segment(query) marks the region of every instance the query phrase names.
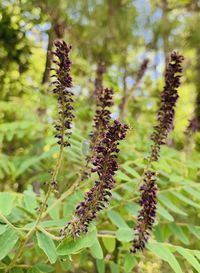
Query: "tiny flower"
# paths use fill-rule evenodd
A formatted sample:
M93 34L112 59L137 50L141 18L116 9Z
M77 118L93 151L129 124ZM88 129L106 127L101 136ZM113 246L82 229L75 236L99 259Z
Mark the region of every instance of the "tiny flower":
M57 79L51 83L54 85L53 93L57 95L59 107L59 118L55 126L57 133L55 136L58 140L57 144L65 146L69 146L69 138L71 133L70 131L71 127L71 123L74 117L73 112L72 114L73 109L72 105L73 101L73 93L69 90L72 86L72 78L70 72L71 62L69 58L69 53L72 47L68 45L63 41L60 40L55 42L56 51L51 53L56 57L53 61L57 66L57 68L53 68L56 74L51 76Z
M117 155L119 153L118 144L119 146L119 141L125 138L128 126L120 123L120 122L115 120L113 125L110 125L107 130L107 131L99 144L96 148L96 156L93 163L94 167L92 171L97 173L99 178L94 184L92 188L86 194L84 200L77 205L75 213L75 216L62 231L62 234L66 232L67 228L74 238L78 236L82 233L86 233L88 231L88 227L91 221L93 221L97 216L98 212L104 209L109 201L110 197L112 196L111 191L115 185L114 175L118 169L118 165L116 161Z

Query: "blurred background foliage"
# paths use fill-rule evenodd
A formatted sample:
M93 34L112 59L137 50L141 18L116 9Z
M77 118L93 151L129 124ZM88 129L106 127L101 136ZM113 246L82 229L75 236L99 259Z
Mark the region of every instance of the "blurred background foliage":
M135 272L139 273L200 272L200 186L200 27L200 2L196 0L80 0L55 0L0 0L0 7L0 179L0 212L14 225L25 230L36 217L35 207L41 202L45 189L43 185L50 177L49 173L54 166L58 153L53 126L57 113L57 103L49 88L50 79L51 52L54 39L63 39L73 46L71 57L72 62L73 90L76 96L75 103L76 118L73 130L72 147L65 150L65 158L59 178L59 192L49 200L49 207L42 226L55 234L71 216L77 202L83 199L83 195L95 178L90 178L88 182L80 184L75 192L69 197L65 199L65 193L80 176L88 149L89 134L92 129L92 120L95 109L95 96L100 86L113 88L115 104L112 109L112 118L120 117L131 127L126 140L122 143L119 161L121 166L116 177L118 184L114 192L110 207L99 216L97 223L98 232L95 238L96 245L81 245L77 249L62 253L62 249L57 252L59 257L53 266L47 262L46 252L37 239L39 247L31 245L28 252L23 255L22 260L25 264L38 265L31 269L17 269L11 272L94 272L102 273ZM154 167L160 172L158 217L152 240L145 252L132 257L128 252L137 213L138 186L151 143L149 137L155 123L160 93L163 87L165 67L171 50L177 50L185 56L183 82L179 91L180 97L177 107L174 130L168 142L168 146L163 148L160 161ZM148 67L143 78L137 83L137 74L145 58L149 59ZM8 264L13 255L11 248L6 255L2 255L2 264ZM2 219L0 227L0 238L10 231ZM122 117L120 111L120 106L124 98L128 99Z

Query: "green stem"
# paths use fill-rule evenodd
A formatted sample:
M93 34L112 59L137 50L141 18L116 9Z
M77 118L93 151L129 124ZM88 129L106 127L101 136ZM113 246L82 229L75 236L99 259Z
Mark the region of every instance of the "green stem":
M52 175L51 181L49 184L49 185L44 201L41 206L39 214L33 227L21 241L21 242L17 251L16 252L14 257L11 262L8 266L7 268L7 272L14 266L17 261L17 259L21 256L26 245L28 241L37 228L43 216L43 214L46 208L48 200L53 189L52 182L56 181L57 176L61 165L63 152L63 145L61 145L60 148L60 150L56 166Z

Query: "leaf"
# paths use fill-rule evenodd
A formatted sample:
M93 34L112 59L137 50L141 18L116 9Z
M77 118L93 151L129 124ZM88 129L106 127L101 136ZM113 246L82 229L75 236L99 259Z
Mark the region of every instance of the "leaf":
M35 267L40 270L40 271L49 273L54 271L54 267L51 266L43 263L38 263L38 265L37 263Z
M133 255L129 254L128 253L125 257L124 266L124 271L127 272L127 273L132 271L133 267L137 264L137 260L136 259Z
M109 253L112 253L115 249L116 245L116 241L115 238L107 237L103 237L102 240L106 249Z
M59 245L57 249L57 253L60 255L68 255L76 253L79 251L84 248L91 247L94 243L97 237L97 233L95 228L94 230L93 230L87 234L76 240L66 239Z
M200 205L198 204L197 204L190 199L186 197L182 194L178 192L172 192L173 194L174 195L182 201L191 206L195 207L196 208L200 208Z
M105 264L104 260L102 260L96 259L96 261L97 269L98 273L105 273Z
M0 235L0 260L1 260L10 252L17 242L18 240L18 236L15 230L9 227L8 227L4 233Z
M116 263L112 262L111 261L110 266L111 273L121 273L119 271L119 267Z
M121 166L123 167L122 168L129 174L136 178L140 178L141 176L135 171L136 170L131 167L125 164Z
M140 208L138 204L134 202L130 202L126 204L125 207L129 213L130 213L134 216L136 217L138 214L139 208Z
M174 221L174 218L173 217L162 205L158 204L157 213L167 220L171 222L172 221Z
M120 195L116 192L113 191L112 194L112 199L114 199L118 201L122 200L123 199L121 195Z
M60 216L60 206L59 204L57 205L52 209L49 211L49 214L53 220L59 220ZM49 204L47 205L51 206L55 201L55 198L49 198Z
M173 235L177 236L181 242L187 245L189 244L189 240L183 231L183 229L175 224L176 223L170 223L169 226L171 230Z
M200 200L200 191L199 193L197 189L190 188L192 187L188 187L183 190L185 191L191 195L192 196L199 200Z
M49 157L51 155L57 151L57 147L54 147L52 148L48 151L47 152L43 152L42 155L38 156L29 157L29 158L22 162L18 169L17 170L16 177L20 176L23 173L29 168L44 159Z
M97 259L103 259L103 252L100 244L97 238L96 240L93 245L92 245L90 249L91 251L92 256Z
M23 273L24 271L22 269L15 267L11 269L10 272L11 273Z
M116 225L118 228L123 227L127 228L128 226L124 220L119 213L118 213L113 210L111 211L110 211L106 214L108 214L108 217L114 225Z
M28 269L27 273L40 273L41 272L37 267L33 267L29 269Z
M187 215L184 211L180 209L171 202L167 197L162 194L161 193L158 197L159 201L164 204L167 208L176 213L182 215L187 216Z
M56 262L57 258L56 247L52 239L45 234L37 230L36 235L38 243L38 245L44 252L47 256L49 260L52 264Z
M9 215L12 209L14 204L13 205L15 198L15 197L12 193L2 192L0 194L0 213L2 213L4 215Z
M132 241L133 237L134 237L134 233L132 229L128 228L121 228L117 230L116 234L116 238L120 241L124 242L128 242Z
M124 173L122 171L118 170L117 173L116 177L118 178L116 179L119 179L123 181L132 182L133 182L133 179L128 176Z
M179 273L183 273L181 268L176 258L169 249L164 245L160 243L148 243L147 248L157 256L161 258L163 260L167 262L174 271L174 272Z
M34 192L33 192L29 190L30 191L25 191L24 194L24 201L26 209L31 212L35 214L36 211L34 210L37 208L38 204L36 200L36 196L35 196Z
M200 251L198 250L193 250L194 255L199 259L200 259Z
M180 247L176 247L176 251L184 257L197 271L198 272L200 272L200 265L197 259L193 256L191 251L187 249Z
M191 233L199 239L200 239L200 230L196 227L192 225L187 225L187 227Z
M0 224L0 235L4 233L6 230L8 226L4 224Z

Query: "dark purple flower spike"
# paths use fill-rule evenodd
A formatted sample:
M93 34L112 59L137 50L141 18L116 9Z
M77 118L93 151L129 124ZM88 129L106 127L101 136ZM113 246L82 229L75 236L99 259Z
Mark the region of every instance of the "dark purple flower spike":
M70 131L71 127L71 123L74 117L73 112L72 114L73 109L72 105L73 101L73 93L69 90L72 86L72 78L70 72L71 62L69 58L69 53L72 47L64 42L59 40L55 42L56 51L51 53L56 57L53 61L57 66L57 68L51 68L55 71L55 75L51 76L57 78L52 83L54 86L53 93L57 95L58 99L59 109L59 118L55 126L57 133L55 137L58 139L58 145L69 146L69 138L71 133Z
M137 217L137 221L135 229L135 237L131 250L132 253L135 253L140 250L143 250L149 238L155 221L156 213L156 207L157 201L156 192L157 194L156 178L157 176L155 172L149 170L153 161L158 161L160 155L160 151L161 145L165 145L169 133L173 128L173 123L175 112L175 108L177 100L179 96L177 90L181 83L180 79L182 71L182 66L183 56L175 52L171 53L171 59L169 64L166 70L165 77L165 86L163 91L161 95L161 102L158 114L157 120L157 124L154 128L155 130L151 137L153 144L151 148L151 153L150 155L147 169L144 174L143 180L143 184L140 188L140 198L139 203L141 208Z
M76 207L75 216L72 220L61 232L62 234L66 234L66 229L70 233L75 237L79 236L80 234L88 231L88 227L91 221L93 221L96 217L98 212L105 208L111 196L112 196L111 191L115 185L114 175L118 169L118 165L116 161L117 155L119 152L118 144L119 146L119 141L125 138L128 126L121 123L115 120L113 125L109 126L106 133L104 133L104 136L99 144L96 148L96 155L95 159L93 163L94 167L92 171L98 174L99 178L94 184L90 191L86 193L84 201L82 202Z

